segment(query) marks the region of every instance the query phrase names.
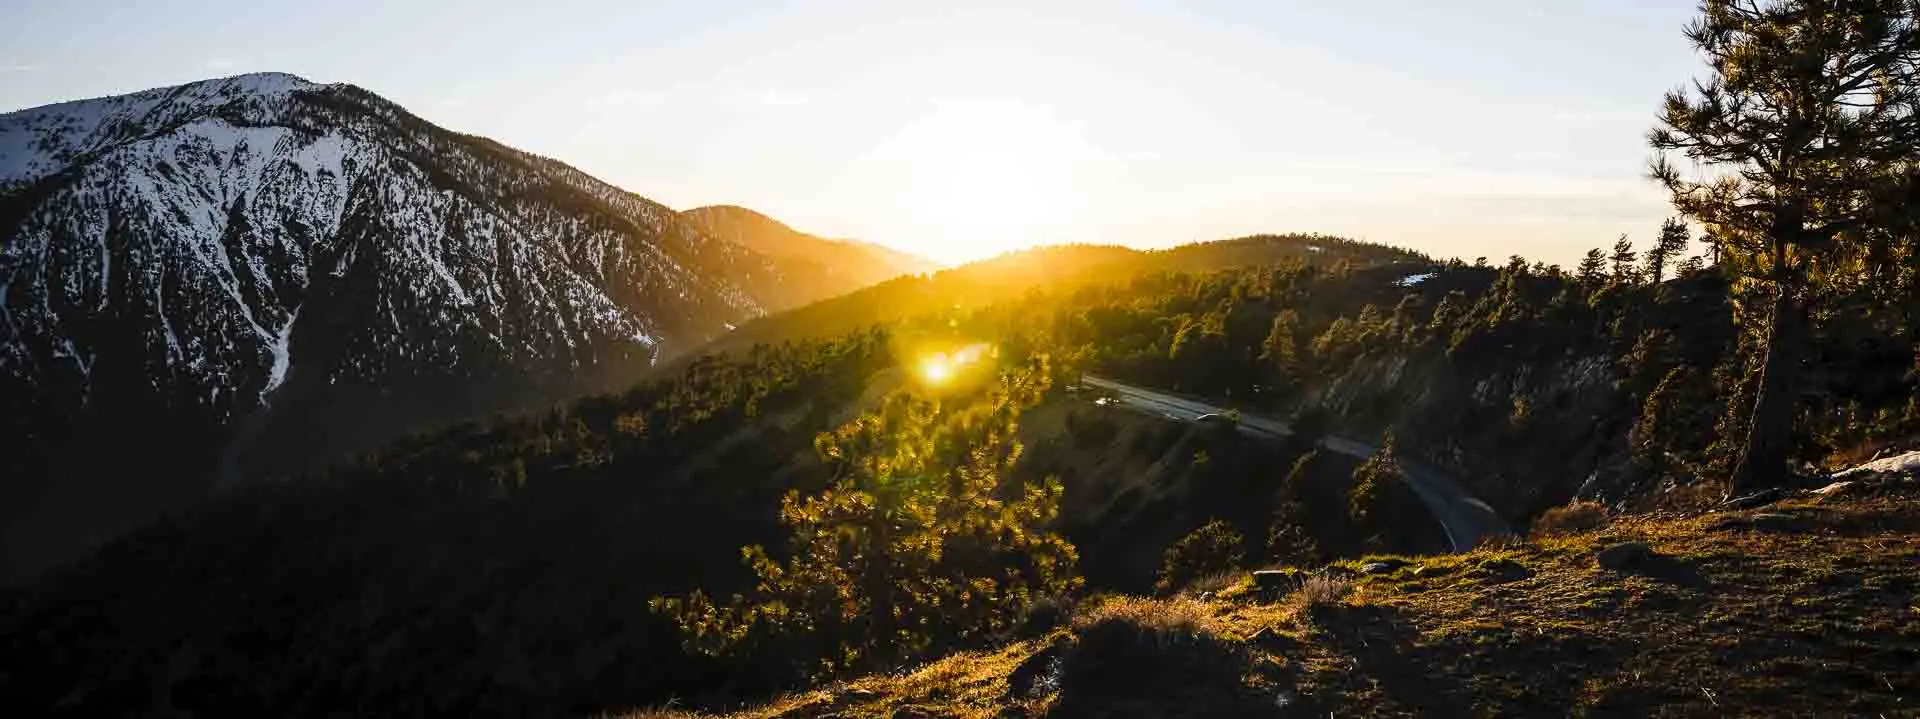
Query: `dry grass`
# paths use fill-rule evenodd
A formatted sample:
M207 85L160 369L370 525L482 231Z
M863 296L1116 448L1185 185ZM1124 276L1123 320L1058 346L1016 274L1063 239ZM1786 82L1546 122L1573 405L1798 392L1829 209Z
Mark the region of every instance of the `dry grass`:
M1185 595L1163 600L1129 597L1110 598L1075 617L1073 625L1076 630L1083 631L1095 625L1107 622L1120 622L1135 626L1149 632L1169 635L1206 633L1219 634L1225 630L1217 621L1216 605Z
M669 708L649 708L618 715L622 719L699 719L704 716L700 713Z
M1279 702L1305 715L1913 716L1920 691L1920 572L1920 488L1904 494L1838 504L1799 500L1741 513L1616 515L1605 527L1450 555L1405 558L1413 564L1391 573L1317 582L1275 601L1250 592L1227 600L1118 598L1084 606L1069 626L1046 638L950 658L910 673L871 678L742 714L747 717L810 716L883 717L911 709L932 716L1037 716L1046 713L1110 716L1230 716L1269 712ZM1064 673L1055 697L1011 700L1006 696L1007 675L1035 656L1060 658ZM1592 553L1612 542L1647 541L1660 558L1628 573L1600 569Z
M1354 583L1350 580L1323 575L1316 575L1306 580L1295 594L1296 600L1306 607L1325 606L1341 603L1352 592Z
M1242 570L1209 574L1191 582L1179 593L1186 596L1197 597L1204 594L1216 598L1233 590L1240 589L1251 581L1250 575Z
M1552 508L1542 513L1533 523L1531 534L1538 537L1571 534L1591 531L1604 527L1607 523L1609 514L1605 506L1597 502L1576 500L1564 506Z
M1036 715L1044 710L1043 703L1008 700L1008 678L1017 666L1048 645L1048 640L1018 642L993 651L959 653L900 673L871 676L772 702L766 705L727 715L733 719L771 719L777 717L838 717L842 719L863 719L913 715L917 711L925 715L966 719L991 719L1010 709ZM658 719L686 719L697 715L663 714ZM637 719L655 719L641 714Z

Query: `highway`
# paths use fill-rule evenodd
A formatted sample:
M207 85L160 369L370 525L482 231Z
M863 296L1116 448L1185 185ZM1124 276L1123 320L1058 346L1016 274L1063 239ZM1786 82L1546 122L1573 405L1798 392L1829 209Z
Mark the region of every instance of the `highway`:
M1439 472L1401 456L1398 462L1408 485L1428 508L1440 524L1454 552L1470 550L1486 537L1511 534L1511 530L1491 507L1471 495L1455 481ZM1204 415L1228 415L1230 409L1089 375L1083 378L1084 384L1113 392L1120 407L1178 422L1192 422ZM1242 413L1236 429L1243 434L1255 438L1276 439L1289 436L1294 432L1284 423L1264 416ZM1364 460L1379 451L1375 445L1329 434L1318 442L1320 447L1333 453Z

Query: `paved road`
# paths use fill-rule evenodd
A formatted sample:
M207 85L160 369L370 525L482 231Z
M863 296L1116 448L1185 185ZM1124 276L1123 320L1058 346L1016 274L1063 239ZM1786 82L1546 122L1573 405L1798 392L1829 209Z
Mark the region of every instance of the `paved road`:
M1467 493L1457 482L1430 468L1402 457L1399 462L1408 485L1429 509L1441 525L1454 551L1473 549L1484 537L1513 533L1491 507ZM1227 409L1194 400L1136 387L1089 375L1083 378L1085 384L1114 392L1122 407L1179 422L1191 422L1203 415L1229 413ZM1242 414L1237 430L1248 436L1271 439L1292 435L1292 429L1278 420L1251 414ZM1371 457L1379 448L1367 443L1331 435L1320 439L1319 446L1334 453L1360 459Z

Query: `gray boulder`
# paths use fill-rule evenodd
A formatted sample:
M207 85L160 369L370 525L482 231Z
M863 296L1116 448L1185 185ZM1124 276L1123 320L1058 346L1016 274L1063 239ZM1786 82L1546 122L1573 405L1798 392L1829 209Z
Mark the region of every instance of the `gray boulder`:
M1644 542L1631 541L1617 543L1600 550L1595 555L1596 563L1603 568L1616 571L1629 569L1643 562L1654 555L1651 546Z

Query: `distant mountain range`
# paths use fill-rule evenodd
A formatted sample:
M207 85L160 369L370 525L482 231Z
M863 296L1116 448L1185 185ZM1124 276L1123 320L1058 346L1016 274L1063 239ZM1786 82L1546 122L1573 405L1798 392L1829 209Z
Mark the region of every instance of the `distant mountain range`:
M929 260L879 245L852 240L823 238L795 230L775 219L743 207L721 205L684 210L680 216L712 237L741 245L784 265L789 275L795 278L783 291L804 297L808 301L843 293L848 286L860 287L877 283L899 276L921 274L939 269L939 265Z
M843 293L931 263L874 245L812 237L744 208L716 207L681 213L591 177L563 163L441 128L357 86L317 84L286 74L254 74L0 114L0 419L11 447L0 453L0 504L12 572L28 574L204 494L216 482L293 471L433 425L509 408L538 406L632 381L661 359L692 349L754 317Z

